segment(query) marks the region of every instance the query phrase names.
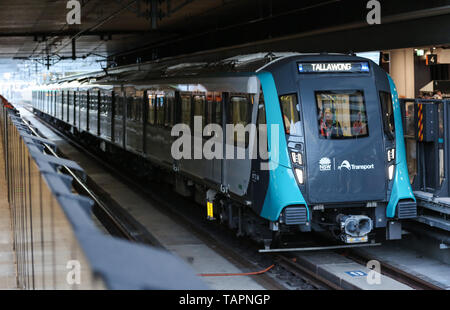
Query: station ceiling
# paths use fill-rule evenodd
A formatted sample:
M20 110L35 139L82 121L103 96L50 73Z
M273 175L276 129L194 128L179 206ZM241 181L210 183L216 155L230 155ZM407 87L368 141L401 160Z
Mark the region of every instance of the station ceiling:
M81 0L81 24L67 25L67 0L0 0L0 62L7 60L22 60L38 62L43 65L52 65L65 59L94 57L107 58L110 65L118 65L209 50L214 50L224 55L265 50L291 50L308 52L321 51L359 51L441 43L450 43L450 1L435 0L419 1L381 1L381 25L369 26L365 19L369 11L366 0L160 0Z

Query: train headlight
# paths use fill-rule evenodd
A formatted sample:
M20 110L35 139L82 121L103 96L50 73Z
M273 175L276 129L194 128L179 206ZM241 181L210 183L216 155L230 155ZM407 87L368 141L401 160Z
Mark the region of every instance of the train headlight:
M304 174L302 169L296 168L295 171L295 175L296 173L297 180L299 184L304 184Z
M394 175L394 167L395 169L394 165L389 165L388 170L388 174L389 180L392 180Z
M387 151L388 162L389 162L395 159L395 149L391 149Z
M302 154L298 152L291 152L292 161L296 164L302 165L303 163Z

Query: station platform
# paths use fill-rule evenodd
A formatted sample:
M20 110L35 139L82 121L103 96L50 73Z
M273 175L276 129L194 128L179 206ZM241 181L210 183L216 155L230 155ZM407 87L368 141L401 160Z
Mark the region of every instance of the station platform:
M414 194L418 201L419 206L425 208L438 214L445 214L447 217L450 216L450 197L436 197L431 193L426 192L422 191L414 191ZM429 225L429 226L438 228L448 232L450 231L450 221L445 219L441 216L436 216L432 214L425 215L419 215L416 220L419 222Z
M63 169L74 170L84 178L85 172L75 162L52 155L43 150L55 148L54 142L33 135L31 128L26 124L14 108L0 105L0 173L4 175L0 179L0 289L47 290L157 289L173 290L178 289L204 289L208 288L195 274L191 267L181 259L165 251L152 247L134 243L106 234L95 225L92 212L93 200L77 193L72 184L73 178L67 174L62 173Z
M12 229L10 209L8 201L8 190L4 175L5 175L4 154L2 145L0 142L0 290L10 290L17 289L15 255L14 251Z

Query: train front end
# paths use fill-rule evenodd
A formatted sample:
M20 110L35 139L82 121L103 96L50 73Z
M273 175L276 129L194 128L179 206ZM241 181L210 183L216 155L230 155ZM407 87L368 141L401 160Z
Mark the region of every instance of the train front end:
M406 161L400 110L395 86L384 70L368 59L345 55L304 55L280 60L264 68L259 74L266 102L267 124L282 124L279 129L279 151L276 160L273 153L278 149L268 141L272 159L278 163L277 168L271 170L268 192L261 215L272 220L277 216L273 230L293 229L323 231L330 233L344 243L362 243L374 240L376 235L386 239L401 239L401 219L416 217L416 204L409 181ZM304 222L296 221L300 210L304 210L306 215Z

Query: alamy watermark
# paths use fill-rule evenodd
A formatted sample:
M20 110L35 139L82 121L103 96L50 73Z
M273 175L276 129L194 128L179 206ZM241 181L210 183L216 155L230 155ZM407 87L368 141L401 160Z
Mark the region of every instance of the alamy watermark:
M80 285L81 283L81 263L77 260L69 260L66 265L66 269L69 269L66 276L66 280L67 284L72 285Z
M366 8L370 10L366 16L366 20L369 25L381 24L381 5L379 1L375 0L371 0L367 2Z
M371 261L367 262L366 267L370 270L366 278L367 283L370 285L380 285L381 283L381 265L379 261L375 260L369 260Z
M205 159L209 160L216 159L257 159L259 153L259 158L263 161L261 164L261 170L271 170L276 169L278 164L279 148L280 141L278 124L271 124L269 132L267 125L262 125L248 124L245 126L242 124L227 124L224 131L221 125L217 124L209 124L203 127L201 116L195 116L194 121L193 134L190 126L186 124L177 124L172 128L171 135L178 138L172 143L171 150L171 155L174 160L188 159ZM270 145L271 151L268 150L268 139L270 139ZM204 144L203 139L208 139ZM224 147L224 136L226 141ZM270 131L270 137L267 135ZM269 160L269 162L263 162Z
M81 24L81 6L80 1L76 0L69 0L67 3L66 8L70 10L67 14L66 17L67 24L71 25L76 24Z

